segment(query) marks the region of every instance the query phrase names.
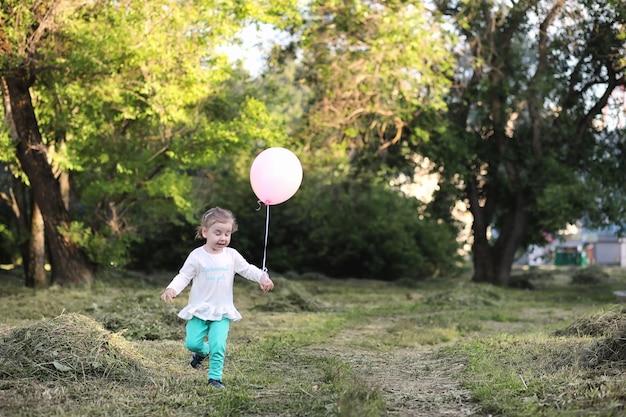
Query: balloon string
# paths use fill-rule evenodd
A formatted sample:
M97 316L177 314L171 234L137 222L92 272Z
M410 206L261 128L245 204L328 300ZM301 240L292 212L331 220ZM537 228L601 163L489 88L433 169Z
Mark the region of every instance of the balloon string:
M266 205L266 216L265 235L264 248L263 257L262 270L267 273L266 262L267 255L268 237L269 232L270 212L270 205Z

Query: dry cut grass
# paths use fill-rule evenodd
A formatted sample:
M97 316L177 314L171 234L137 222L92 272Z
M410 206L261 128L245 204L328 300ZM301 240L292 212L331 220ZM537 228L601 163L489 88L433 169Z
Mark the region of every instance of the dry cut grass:
M146 365L150 363L134 349L131 343L120 334L107 331L101 324L86 316L74 313L67 313L51 319L45 319L28 326L6 331L1 336L0 361L4 378L36 378L42 380L84 380L90 378L101 378L115 380L147 380Z
M571 336L600 338L599 340L595 340L583 354L580 362L591 368L611 368L620 371L626 370L626 306L616 305L611 308L583 317L575 321L564 329L554 332L558 336Z
M358 280L337 281L321 277L275 277L276 291L268 296L261 295L257 286L241 279L236 285L235 300L245 319L231 326L225 372L226 392L215 392L206 383L206 372L189 368L189 353L183 348L184 322L175 316L187 296L178 297L174 306L162 304L157 298L170 277L139 280L136 276L102 279L94 288L52 289L34 292L0 279L0 295L5 295L0 311L0 416L16 417L55 416L276 416L344 417L485 415L514 416L621 416L625 413L626 393L625 365L626 307L614 304L612 293L626 279L592 284L573 283L569 269L532 275L533 291L472 284L461 278L406 284Z

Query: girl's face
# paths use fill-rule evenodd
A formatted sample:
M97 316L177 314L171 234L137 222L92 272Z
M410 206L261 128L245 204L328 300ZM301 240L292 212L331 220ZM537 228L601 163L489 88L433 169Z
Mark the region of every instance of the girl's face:
M222 252L224 248L228 246L230 242L233 225L232 220L224 223L216 222L207 228L203 228L202 233L203 236L206 240L205 248L209 253L218 254Z

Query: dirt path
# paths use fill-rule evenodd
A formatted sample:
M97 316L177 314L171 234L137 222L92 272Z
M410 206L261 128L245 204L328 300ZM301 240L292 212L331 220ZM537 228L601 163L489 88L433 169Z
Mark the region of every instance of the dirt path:
M387 415L394 416L422 416L426 417L445 416L477 416L478 407L472 403L469 395L451 376L457 371L460 364L446 364L440 359L434 359L432 351L423 350L421 351L397 351L390 355L383 356L379 355L374 356L369 352L352 356L355 369L362 369L367 379L381 386L387 402Z
M463 368L464 364L451 362L437 357L436 352L437 346L395 350L387 353L355 347L359 341L366 340L367 336L373 329L368 329L353 329L336 336L331 345L308 347L315 353L326 356L333 355L350 364L353 369L362 375L364 380L380 388L387 404L385 416L412 417L492 417L481 411L479 406L473 402L469 393L454 379L454 375Z
M413 417L460 417L464 416L487 417L472 400L468 392L453 378L454 374L462 368L462 364L447 363L443 360L435 357L434 350L430 348L415 350L397 351L385 354L359 349L343 349L326 345L325 347L311 347L312 353L326 356L333 355L340 358L363 376L364 380L381 388L387 404L386 416Z

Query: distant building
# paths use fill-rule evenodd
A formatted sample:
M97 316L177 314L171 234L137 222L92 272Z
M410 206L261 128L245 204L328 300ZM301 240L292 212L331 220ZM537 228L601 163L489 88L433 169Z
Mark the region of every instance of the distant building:
M598 265L626 267L626 239L618 236L616 227L599 230L588 229L575 226L570 226L561 233L558 238L552 241L548 240L545 246L531 245L524 256L517 263L531 265Z

